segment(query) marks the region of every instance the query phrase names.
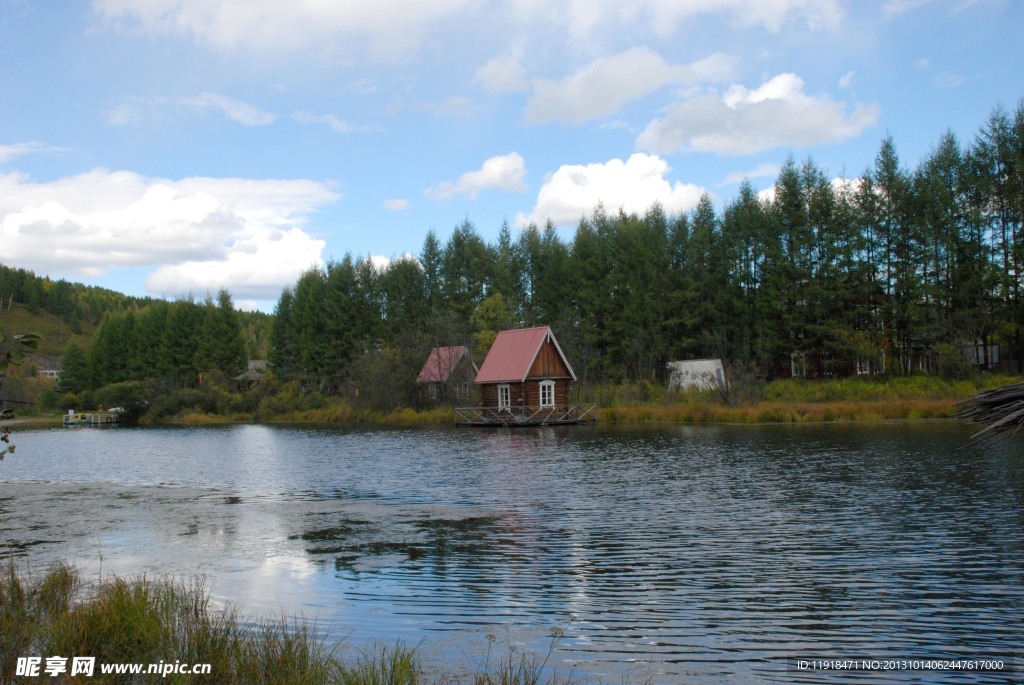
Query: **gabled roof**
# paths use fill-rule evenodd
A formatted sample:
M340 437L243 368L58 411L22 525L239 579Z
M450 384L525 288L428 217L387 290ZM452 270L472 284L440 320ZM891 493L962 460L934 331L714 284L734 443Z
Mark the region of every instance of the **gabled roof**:
M419 383L446 383L450 375L462 358L468 354L467 346L434 347L415 381ZM473 369L478 370L474 362Z
M524 382L544 343L548 341L552 342L572 379L577 379L549 326L501 331L495 339L485 359L475 380L477 384L485 383Z

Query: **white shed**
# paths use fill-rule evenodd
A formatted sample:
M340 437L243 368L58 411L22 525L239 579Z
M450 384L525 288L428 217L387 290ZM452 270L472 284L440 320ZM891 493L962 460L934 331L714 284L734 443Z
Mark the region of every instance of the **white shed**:
M722 359L700 359L670 362L666 365L670 372L668 386L669 390L684 390L691 387L695 387L699 389L712 389L722 387L727 387Z

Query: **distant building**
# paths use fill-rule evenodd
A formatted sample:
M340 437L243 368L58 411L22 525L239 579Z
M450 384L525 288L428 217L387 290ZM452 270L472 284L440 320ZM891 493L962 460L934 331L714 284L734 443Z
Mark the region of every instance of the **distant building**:
M439 402L450 400L469 401L473 395L473 380L479 370L473 361L466 346L435 347L429 354L415 382L426 388L428 399Z
M481 391L482 406L502 411L523 407L550 408L569 405L569 393L576 376L550 328L545 327L501 331L495 339L476 377L476 383Z

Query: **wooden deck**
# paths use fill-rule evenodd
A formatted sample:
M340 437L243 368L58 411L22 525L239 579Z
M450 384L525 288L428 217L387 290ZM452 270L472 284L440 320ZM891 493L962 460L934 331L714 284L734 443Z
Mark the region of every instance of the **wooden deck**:
M457 416L456 425L470 427L522 427L556 425L569 425L593 423L597 422L597 404L573 404L553 407L520 407L509 410L499 410L493 407L459 407L454 410Z

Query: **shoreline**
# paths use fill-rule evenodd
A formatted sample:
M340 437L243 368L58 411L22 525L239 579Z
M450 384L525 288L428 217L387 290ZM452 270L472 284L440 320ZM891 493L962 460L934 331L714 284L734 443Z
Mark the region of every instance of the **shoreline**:
M640 424L663 425L734 424L793 424L863 422L898 420L956 420L961 408L957 399L895 399L891 400L843 400L819 402L796 402L773 400L730 406L708 401L690 400L674 403L633 403L598 408L599 424L625 425ZM402 408L387 413L375 411L357 411L347 408L338 407L321 410L296 412L271 416L260 416L239 413L228 415L195 412L182 414L169 420L141 421L142 426L178 425L279 424L287 425L328 424L361 426L420 427L455 424L456 414L450 409L417 410ZM25 428L61 426L63 415L57 414L2 420L0 427Z

